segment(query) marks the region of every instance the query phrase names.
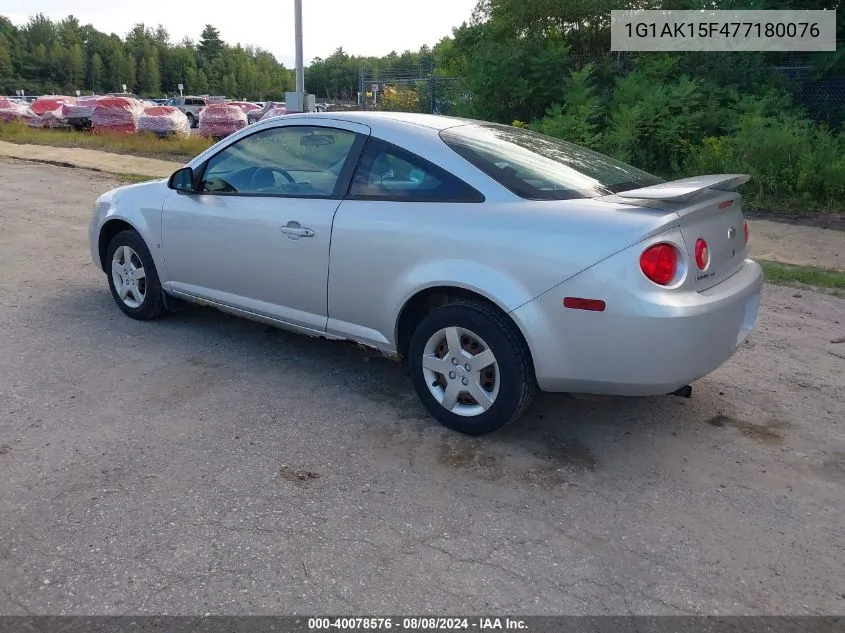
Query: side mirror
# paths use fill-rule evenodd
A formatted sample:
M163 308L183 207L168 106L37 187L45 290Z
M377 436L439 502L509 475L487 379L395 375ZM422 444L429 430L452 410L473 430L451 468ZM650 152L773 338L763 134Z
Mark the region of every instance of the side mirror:
M194 187L193 183L194 179L194 173L192 167L183 167L172 174L168 181L168 187L176 191L190 193L194 192Z

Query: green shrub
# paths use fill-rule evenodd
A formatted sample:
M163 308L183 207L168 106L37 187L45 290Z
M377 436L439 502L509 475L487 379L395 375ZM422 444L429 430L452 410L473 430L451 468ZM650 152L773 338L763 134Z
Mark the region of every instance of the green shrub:
M690 152L683 171L685 175L708 173L749 173L753 178L742 190L746 203L752 207L774 209L798 209L841 208L845 192L845 136L794 114L771 116L759 114L746 114L739 117L732 135L706 138Z
M555 104L547 110L546 116L534 123L531 128L541 133L560 138L594 149L601 149L603 140L600 130L606 117L602 96L592 83L591 77L593 70L592 65L588 65L568 75L564 81L564 103Z
M735 85L717 86L684 74L677 57L658 55L642 59L635 71L617 78L604 90L599 89L592 65L571 73L564 79L564 99L547 109L544 117L529 124L534 130L595 149L668 179L707 173L750 173L753 178L742 190L747 206L775 210L843 209L845 196L845 133L812 122L801 109L794 106L788 91L770 88L754 93L743 92Z

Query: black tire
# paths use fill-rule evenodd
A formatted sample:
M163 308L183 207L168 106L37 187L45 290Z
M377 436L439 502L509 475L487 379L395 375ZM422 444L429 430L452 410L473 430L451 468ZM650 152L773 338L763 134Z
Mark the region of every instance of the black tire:
M409 348L408 368L416 392L423 404L433 417L449 428L467 435L484 435L492 432L521 416L530 404L538 390L529 351L514 323L494 307L481 301L460 300L432 310L422 319L412 335ZM430 338L442 328L457 327L474 332L485 341L495 356L499 370L499 392L490 408L480 414L470 417L454 413L443 406L432 394L428 387L422 365L425 346Z
M187 113L187 118L189 123L189 127L192 128L196 127L196 119L192 113Z
M106 252L105 268L112 296L120 309L128 316L134 319L143 321L155 319L167 314L161 285L153 259L144 241L135 230L126 230L117 234L111 241ZM118 248L128 246L136 253L142 264L145 272L144 283L144 299L138 307L128 306L120 297L114 281L111 268L114 255Z

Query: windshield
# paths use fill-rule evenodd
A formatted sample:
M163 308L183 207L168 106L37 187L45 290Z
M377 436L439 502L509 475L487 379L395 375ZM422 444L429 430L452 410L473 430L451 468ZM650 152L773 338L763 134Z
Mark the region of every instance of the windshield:
M445 129L439 134L446 144L468 161L520 197L538 200L557 200L598 197L633 189L660 184L663 180L612 158L571 143L516 127L486 123L464 125Z

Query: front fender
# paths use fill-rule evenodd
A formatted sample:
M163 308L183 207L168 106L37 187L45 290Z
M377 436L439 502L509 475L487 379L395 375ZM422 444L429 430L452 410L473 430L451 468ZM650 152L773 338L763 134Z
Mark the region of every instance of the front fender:
M162 250L161 227L161 214L164 195L168 190L163 180L119 188L106 193L96 201L92 220L89 231L89 239L92 259L97 266L106 270L101 258L100 243L101 237L106 237L128 226L138 232L147 245L152 257L162 284L166 283L166 272Z

